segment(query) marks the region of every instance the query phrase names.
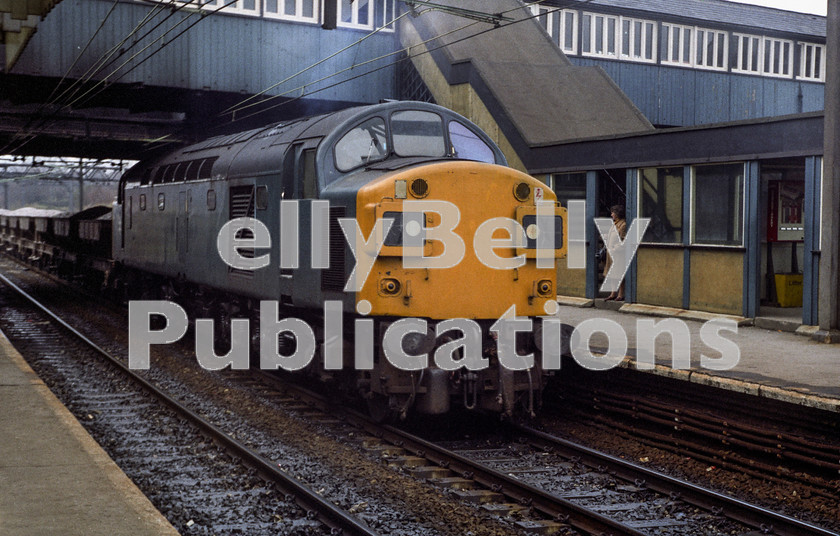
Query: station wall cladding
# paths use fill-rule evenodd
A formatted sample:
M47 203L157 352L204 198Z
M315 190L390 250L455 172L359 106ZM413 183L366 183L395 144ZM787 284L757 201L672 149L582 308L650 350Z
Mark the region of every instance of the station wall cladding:
M393 0L373 2L368 21L361 20L358 6L342 18L351 20L332 30L322 30L318 2L314 2L315 18L307 17L312 11L303 11L298 15L272 14L264 11L272 2L253 2L254 10L236 7L250 4L242 0L215 13L224 3L220 0L208 3L200 10L186 7L174 11L170 3L114 2L99 0L60 2L40 23L36 32L12 70L13 74L56 77L83 78L99 57L109 57L113 63L98 75L123 84L136 84L203 91L254 94L351 45L376 28L393 19ZM349 50L268 91L266 95L282 95L293 98L305 92L320 100L342 102L375 102L395 95L395 68L390 55L364 67L366 71L381 67L379 71L330 87L338 81L352 78L358 71L318 81L350 66L389 54L398 47L394 29L384 28ZM139 39L123 56L119 52L121 42L127 50L133 39ZM139 32L135 27L147 17L148 21ZM79 62L75 61L81 50L86 50Z

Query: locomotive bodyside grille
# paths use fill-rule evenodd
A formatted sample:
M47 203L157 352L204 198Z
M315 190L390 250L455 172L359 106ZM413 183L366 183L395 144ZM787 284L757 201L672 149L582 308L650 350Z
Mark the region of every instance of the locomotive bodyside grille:
M338 219L344 217L346 212L345 207L339 206L331 206L329 210L329 254L330 264L328 268L321 271L321 288L325 291L342 291L345 284L345 240Z
M247 185L245 186L236 186L230 188L229 206L229 218L232 219L242 217L255 217L254 194L254 185ZM255 273L251 270L245 270L228 267L228 273L235 276L252 279ZM254 248L237 248L237 250L242 257L250 258L254 258L255 254ZM248 230L243 230L238 233L237 238L253 238L253 234Z

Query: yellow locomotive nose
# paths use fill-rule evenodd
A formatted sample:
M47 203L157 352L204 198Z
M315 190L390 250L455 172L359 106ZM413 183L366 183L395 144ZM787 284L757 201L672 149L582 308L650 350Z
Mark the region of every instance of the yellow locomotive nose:
M556 270L541 263L537 266L536 243L541 240L537 231L537 201L548 203L548 214L564 219L565 210L556 206L556 196L544 184L525 174L504 166L464 161L452 161L417 166L386 175L360 189L357 198L357 220L364 236L370 237L377 219L391 219L392 223L367 280L356 298L373 304L372 315L450 319L458 318L497 319L514 305L519 316L537 316L546 314L546 303L555 299ZM564 239L555 252L548 252L551 258L558 256L566 246ZM554 238L565 235L562 220Z

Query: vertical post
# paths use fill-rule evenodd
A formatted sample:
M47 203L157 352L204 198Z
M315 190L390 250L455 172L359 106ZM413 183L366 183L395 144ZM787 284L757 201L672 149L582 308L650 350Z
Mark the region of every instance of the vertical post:
M821 204L821 237L819 277L819 330L813 338L826 342L840 342L840 300L837 299L840 294L840 149L836 146L840 137L840 55L840 0L828 0L827 12L826 71L825 96L824 156Z
M78 179L79 189L79 194L78 211L81 212L84 208L84 174L83 159L79 157L79 175Z
M639 172L638 168L628 168L626 171L626 185L625 189L626 193L625 215L628 229L632 223L638 216L638 181ZM637 258L634 256L625 278L625 302L632 303L636 302L637 274Z
M586 175L586 235L588 240L586 270L586 297L590 299L598 298L598 263L596 259L598 248L598 237L600 236L595 225L594 220L597 215L599 203L597 173L596 171L588 171Z
M820 157L813 156L806 158L805 175L805 202L804 215L805 219L803 285L803 325L818 325L818 314L819 294L818 290L819 272L819 242L820 238L819 215L820 206L819 202L822 161Z
M692 170L691 166L684 166L683 171L683 201L682 224L683 266L683 282L682 309L690 309L691 303L690 297L691 283L690 263L691 261L691 251L690 247L692 239L691 232L691 195L692 185L691 180Z
M752 318L757 316L760 298L760 255L761 233L760 217L758 213L760 190L760 165L758 161L748 161L745 166L744 189L744 206L745 206L743 243L746 250L743 265L743 315Z

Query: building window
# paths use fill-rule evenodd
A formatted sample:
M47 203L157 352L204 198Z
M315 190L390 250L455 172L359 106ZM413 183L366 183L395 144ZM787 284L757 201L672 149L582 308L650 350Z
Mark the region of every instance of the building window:
M531 10L534 15L538 15L537 19L552 39L553 42L558 45L563 52L569 54L577 54L578 31L577 20L577 12L570 10L543 7L538 5L531 5Z
M732 34L736 45L736 62L732 72L740 72L752 74L761 74L769 76L789 78L793 77L793 42L788 40L740 34Z
M279 18L287 20L294 20L306 22L319 22L319 16L318 7L320 3L313 0L264 0L264 13L266 17L273 18Z
M763 49L764 53L763 60L763 71L765 75L785 77L792 77L793 71L793 42L786 40L766 38L765 36Z
M696 166L692 167L692 243L701 244L739 246L743 244L743 204L744 164L724 164Z
M666 168L645 168L639 170L639 217L650 218L650 223L643 238L643 242L656 243L682 243L683 237L682 229L683 201L683 167L670 167Z
M338 26L348 28L373 29L373 11L372 0L340 0L338 3Z
M393 22L396 16L394 0L376 0L375 5L376 26L385 28L385 31L394 31L394 27Z
M637 19L602 15L593 13L582 13L582 55L627 59L632 61L649 62L656 62L657 46L656 23L652 21Z
M726 32L697 27L663 24L662 29L665 52L661 62L665 64L687 66L705 69L724 70L728 68L728 36Z
M800 79L816 81L824 81L825 77L825 46L811 43L799 43L797 46L800 62L796 77Z
M587 177L586 173L566 173L562 174L555 174L548 177L548 185L555 193L558 201L563 207L568 208L568 202L571 200L586 200L586 195Z
M732 71L747 73L760 74L761 37L739 34L733 34L734 45L736 52L736 61Z

